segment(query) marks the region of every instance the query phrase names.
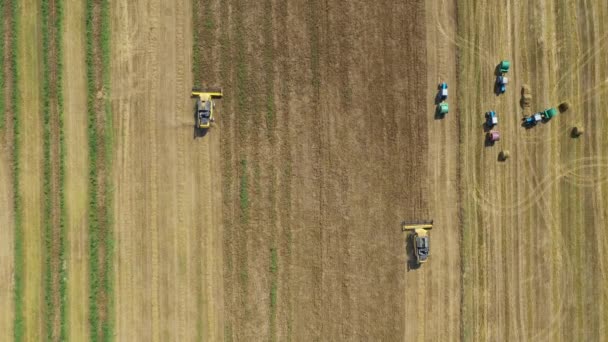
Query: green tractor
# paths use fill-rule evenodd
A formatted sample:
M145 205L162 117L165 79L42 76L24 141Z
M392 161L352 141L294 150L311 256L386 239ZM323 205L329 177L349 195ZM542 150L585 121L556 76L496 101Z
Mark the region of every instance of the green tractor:
M553 117L557 115L557 110L554 108L549 108L542 112L541 115L545 120L549 120Z
M447 114L449 112L449 108L447 103L443 102L439 104L438 103L436 111L437 115L443 116Z
M504 75L505 74L509 71L510 67L510 62L507 60L502 60L499 67L500 73Z

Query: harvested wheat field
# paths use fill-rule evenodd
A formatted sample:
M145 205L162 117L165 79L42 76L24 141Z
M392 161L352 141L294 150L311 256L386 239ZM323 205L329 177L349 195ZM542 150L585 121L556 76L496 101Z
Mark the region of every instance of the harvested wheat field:
M607 243L608 144L606 118L608 6L603 0L480 1L242 0L132 0L6 0L0 7L0 192L0 341L513 341L605 341L608 318ZM429 262L417 264L411 232L402 231L402 221L433 221ZM215 113L210 129L200 129L192 87L221 88L223 97L199 113ZM497 112L500 140L492 144L486 138L485 112ZM439 114L438 84L447 82L449 113ZM501 60L511 61L504 94L496 83ZM546 117L539 123L523 120L539 111ZM557 108L557 115L547 120L548 108Z

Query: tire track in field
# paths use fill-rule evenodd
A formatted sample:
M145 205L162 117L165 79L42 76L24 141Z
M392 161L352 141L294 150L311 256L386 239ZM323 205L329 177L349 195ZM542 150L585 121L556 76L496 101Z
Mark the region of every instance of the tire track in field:
M574 185L589 187L594 187L602 184L608 180L605 178L593 178L590 176L586 177L581 181L573 180L569 180L578 171L597 168L608 168L608 159L599 157L584 157L570 161L563 166L558 166L549 174L538 181L536 186L528 193L530 194L512 205L498 205L481 192L478 186L474 188L473 197L476 204L483 210L496 213L500 212L505 215L509 212L513 215L522 213L517 210L525 207L530 207L539 202L542 196L556 183L563 179ZM536 172L530 171L532 175Z

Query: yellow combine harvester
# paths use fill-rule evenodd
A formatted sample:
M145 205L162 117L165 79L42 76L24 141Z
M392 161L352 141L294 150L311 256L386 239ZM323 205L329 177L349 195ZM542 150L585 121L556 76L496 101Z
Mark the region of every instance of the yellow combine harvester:
M214 111L215 105L212 98L222 98L222 88L206 89L192 88L192 96L197 98L196 113L196 122L195 126L199 129L207 129L210 127L211 123L215 121L214 116Z
M430 255L430 237L428 233L433 227L433 221L402 222L402 231L414 231L412 238L413 245L414 251L416 258L416 262L419 264L425 263Z

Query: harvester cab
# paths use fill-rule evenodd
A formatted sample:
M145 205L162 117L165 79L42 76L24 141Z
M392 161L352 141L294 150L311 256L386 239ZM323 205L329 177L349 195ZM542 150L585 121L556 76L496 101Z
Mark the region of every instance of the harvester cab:
M205 89L193 88L192 92L192 96L197 98L195 121L196 121L195 126L198 129L207 129L210 127L211 123L215 121L214 116L214 112L215 104L213 101L214 98L222 98L222 89Z
M430 237L428 233L433 227L433 220L429 221L407 222L402 222L402 231L413 231L412 237L412 241L416 263L420 265L421 264L426 262L430 254Z

